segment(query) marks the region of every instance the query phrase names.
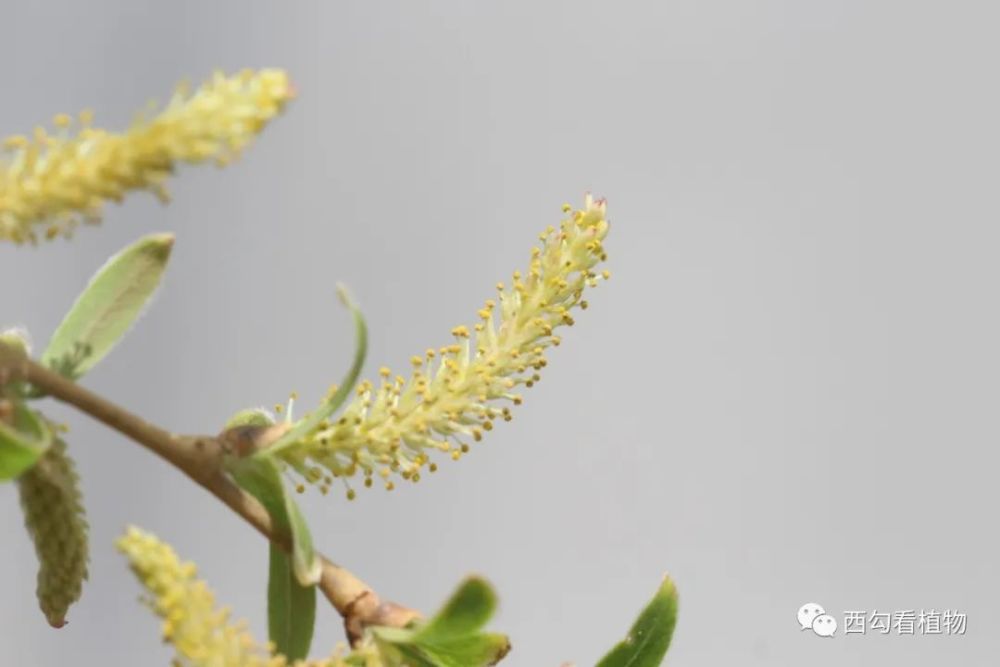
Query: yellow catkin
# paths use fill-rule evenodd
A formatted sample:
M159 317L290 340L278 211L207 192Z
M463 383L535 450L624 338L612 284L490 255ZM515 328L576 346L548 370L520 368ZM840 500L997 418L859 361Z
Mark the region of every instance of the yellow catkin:
M88 576L88 531L78 479L73 461L69 458L64 441L56 440L38 462L18 479L20 499L24 511L26 527L33 540L39 563L37 579L37 596L40 607L51 625L58 628L65 624L66 614L71 604L80 598L83 583Z
M171 547L150 534L132 527L117 542L117 547L128 558L131 568L148 593L147 605L160 617L163 639L174 647L176 653L173 665L183 667L382 667L383 662L374 647L368 644L348 653L344 647L338 647L332 656L326 659L289 662L285 656L272 654L267 646L255 640L249 633L244 621L232 622L228 608L217 606L214 595L205 582L197 578L197 570L193 563L181 561Z
M17 136L6 138L0 150L0 239L20 244L69 234L81 222L97 222L106 201L119 202L129 190L148 190L166 201L165 181L179 163L199 163L211 160L221 165L230 162L292 98L294 90L284 70L268 69L257 72L249 70L228 77L219 72L192 92L188 86L179 86L166 106L152 117L138 119L126 132L116 133L92 127L90 113L83 113L75 123L65 114L56 117L52 133L39 126L31 137Z
M510 406L522 403L518 387L530 387L541 378L537 372L546 365L545 350L561 341L553 332L557 327L573 325L572 310L582 306L582 293L606 277L593 269L607 258L602 242L608 232L605 201L587 196L581 210L564 209L566 215L558 228L550 228L541 235L541 246L534 248L527 272L515 272L510 286L497 285L498 297L486 302L474 327L458 326L451 330L455 343L413 358L410 379L391 380L389 368L380 372L381 382L363 381L341 417L326 424L280 454L286 463L308 481L307 470L318 464L336 476L349 477L360 471L366 476L377 470L384 478L391 471L406 480L418 481L420 468L436 469L429 456L436 450L457 460L499 420L510 421ZM395 485L389 480L384 486L391 491Z

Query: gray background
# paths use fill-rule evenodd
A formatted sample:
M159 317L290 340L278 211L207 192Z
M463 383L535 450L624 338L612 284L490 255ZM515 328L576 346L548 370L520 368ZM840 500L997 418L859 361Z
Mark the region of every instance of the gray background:
M232 169L184 169L171 187L175 202L165 208L143 193L109 210L103 226L34 250L0 246L0 320L29 326L41 346L89 275L113 252L148 231L174 230L179 236L171 269L153 310L85 383L158 422L184 432L213 432L238 408L283 401L294 388L311 407L348 364L351 328L332 291L338 279L350 284L373 326L368 374L381 363L405 370L409 355L448 342L451 326L469 322L496 282L525 264L535 235L589 188L610 198L610 284L600 287L520 410L467 458L416 486L360 493L356 503L312 493L303 501L322 548L394 599L432 610L467 571L486 573L501 593L503 609L493 624L513 637L512 665L592 664L623 632L666 569L679 581L683 608L671 662L676 665L995 665L999 545L995 527L1000 320L997 316L998 125L996 4L987 2L792 1L554 2L115 2L3 2L3 133L24 132L58 112L95 107L99 122L115 128L182 77L203 78L214 68L286 66L302 95ZM111 544L127 523L137 523L172 543L263 638L266 549L259 537L202 490L124 438L55 405L48 410L70 422L93 526L92 579L62 632L48 629L35 607L33 556L10 484L0 487L2 665L166 665L156 622L135 602L139 589ZM970 617L965 637L838 636L827 641L797 630L795 611L808 600L834 611L958 608ZM323 606L315 648L322 653L343 636L335 612Z

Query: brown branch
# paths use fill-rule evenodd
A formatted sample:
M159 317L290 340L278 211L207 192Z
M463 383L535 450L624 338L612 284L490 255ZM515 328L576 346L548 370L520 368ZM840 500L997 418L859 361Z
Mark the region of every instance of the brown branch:
M226 447L224 442L217 436L186 436L174 434L146 421L98 395L31 360L0 342L0 387L10 382L19 381L27 382L48 395L73 406L145 447L178 468L224 503L268 539L287 551L291 549L290 536L274 524L264 507L253 497L234 484L223 472L222 462ZM347 570L321 555L322 575L318 586L343 618L347 634L352 643L359 639L365 627L375 625L402 627L421 615L414 610L381 599L370 586Z

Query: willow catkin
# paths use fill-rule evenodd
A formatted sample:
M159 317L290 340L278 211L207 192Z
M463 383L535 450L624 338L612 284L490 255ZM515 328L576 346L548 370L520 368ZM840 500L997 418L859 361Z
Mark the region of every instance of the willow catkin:
M363 474L365 487L381 476L387 491L394 488L393 474L412 482L420 481L422 469L434 472L437 468L430 455L439 451L457 461L500 420L509 421L513 415L509 406L522 403L519 387L529 388L539 381L547 349L560 344L556 329L574 324L573 311L587 308L583 293L611 275L596 268L608 258L603 243L609 230L606 201L587 195L580 210L564 204L564 217L558 227L549 227L540 236L526 272L515 271L511 285L497 284L497 297L486 302L474 327L458 326L451 330L455 343L413 357L409 380L382 367L378 384L363 380L339 419L326 420L300 441L281 451L280 458L304 480L327 492L335 477L346 483L348 500L356 497L348 479Z
M246 621L234 620L229 609L218 604L213 593L205 581L198 578L196 566L190 562L182 561L170 545L135 527L131 527L117 542L117 547L128 559L131 568L149 595L144 599L162 620L161 629L163 640L175 648L174 665L181 667L384 667L384 663L375 647L369 643L349 653L342 646L327 659L289 661L285 656L272 653L272 647L257 641L250 633Z
M62 113L54 119L55 131L37 127L33 134L8 137L0 147L0 241L10 240L18 244L70 234L79 222L96 222L106 201L120 202L129 191L146 189L166 201L165 181L178 164L213 161L221 165L232 161L283 108L295 93L287 74L278 68L258 71L247 70L228 77L219 72L196 89L180 85L166 106L152 117L141 117L125 132L117 133L94 127L92 114L84 111L77 121Z
M68 455L65 442L57 439L36 464L18 479L21 504L24 510L26 527L33 540L39 563L37 579L37 597L41 608L51 626L58 628L66 624L66 614L71 604L80 598L83 582L88 577L88 530L78 478L73 461Z

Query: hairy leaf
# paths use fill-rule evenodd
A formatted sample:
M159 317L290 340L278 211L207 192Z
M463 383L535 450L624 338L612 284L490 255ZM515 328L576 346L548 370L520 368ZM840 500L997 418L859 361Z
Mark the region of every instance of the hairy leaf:
M155 234L144 237L112 257L93 277L56 330L42 357L42 363L73 379L79 378L101 360L127 331L139 316L148 300L158 287L170 255L174 239L171 234Z
M677 620L678 600L676 588L669 576L665 576L656 594L639 615L623 641L618 644L598 663L597 667L655 667L660 666L668 649Z

